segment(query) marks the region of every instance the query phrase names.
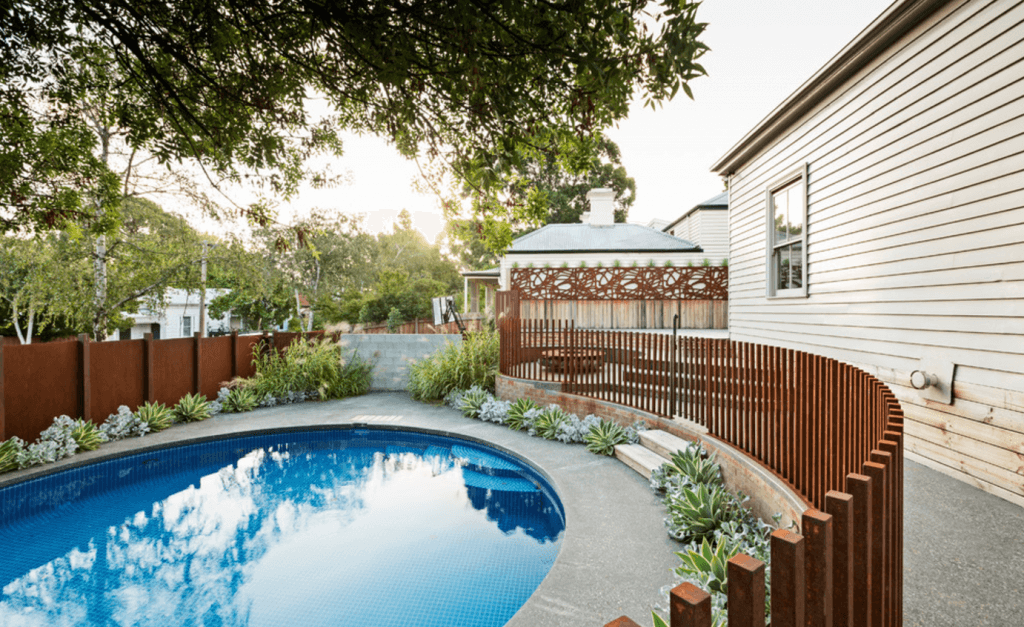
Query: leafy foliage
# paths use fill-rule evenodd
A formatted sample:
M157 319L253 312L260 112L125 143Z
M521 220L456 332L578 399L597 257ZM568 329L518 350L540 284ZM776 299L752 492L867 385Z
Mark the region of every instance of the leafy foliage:
M117 413L109 415L108 419L100 426L101 433L110 441L115 441L131 437L141 437L150 431L150 424L134 414L127 406L121 405L118 409Z
M180 399L178 403L173 410L176 420L182 422L193 422L205 420L212 416L208 402L205 396L197 394L190 393Z
M0 443L0 473L8 472L19 468L19 458L23 452L24 448L24 442L16 437L14 437Z
M258 344L253 351L253 363L256 373L252 378L243 380L239 386L251 391L258 400L273 399L277 402L294 402L308 398L325 399L335 399L364 394L369 390L374 364L365 360L353 351L349 351L339 343L326 339L315 340L296 338L285 351L265 350Z
M499 340L497 332L487 330L468 334L461 343L449 343L437 352L410 365L408 389L414 399L424 401L438 401L454 390L462 390L477 386L493 392L498 367L499 347Z
M107 434L103 432L94 424L81 418L76 420L70 432L71 436L81 450L89 451L96 450L103 442L107 441Z
M259 404L259 399L254 391L246 388L239 387L230 390L227 394L222 402L223 411L226 413L237 413L250 411L256 408Z
M147 424L150 430L156 432L161 431L173 425L174 415L171 409L167 407L162 403L155 403L147 402L137 408L136 414L138 418Z
M539 413L534 422L533 428L538 436L550 440L556 439L563 425L568 424L569 420L569 415L556 405L550 405Z
M602 421L591 427L585 438L587 450L594 453L609 456L614 454L614 446L628 442L628 437L625 428L618 424L612 421Z
M513 402L509 408L505 424L511 429L517 431L526 427L527 419L526 415L530 412L540 412L540 406L530 399L520 398Z
M459 405L459 409L463 415L470 418L477 418L484 403L494 400L493 396L489 394L486 390L474 386L465 392L461 397Z

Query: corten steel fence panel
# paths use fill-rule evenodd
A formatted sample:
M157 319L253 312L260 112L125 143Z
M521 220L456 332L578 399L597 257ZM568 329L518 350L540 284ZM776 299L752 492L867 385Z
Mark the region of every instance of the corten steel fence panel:
M195 342L194 338L181 338L157 341L153 342L154 356L154 394L156 401L171 406L177 404L181 397L193 392L194 386L194 360Z
M222 336L221 337L207 338L202 339L201 362L201 370L202 374L200 392L210 400L215 399L223 383L229 382L233 378L232 363L232 336Z
M33 441L41 431L50 426L54 417L61 415L78 416L83 412L79 402L79 376L81 367L78 342L68 341L26 345L6 345L2 347L2 379L4 439L16 436L28 441Z
M145 383L144 340L127 340L125 341L99 342L90 342L91 418L92 422L100 424L121 405L126 405L133 411L145 401Z
M235 362L237 369L236 375L240 377L249 377L256 373L253 364L253 354L262 339L261 335L241 335L237 337L237 343L235 347Z

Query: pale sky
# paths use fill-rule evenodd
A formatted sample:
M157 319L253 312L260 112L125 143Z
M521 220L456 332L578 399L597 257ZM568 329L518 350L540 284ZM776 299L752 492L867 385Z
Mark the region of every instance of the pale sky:
M634 106L628 118L607 133L621 147L625 168L637 183L637 197L628 221L643 224L656 217L671 221L696 204L723 191L722 181L710 172L711 165L888 7L890 0L705 0L698 11L698 19L709 24L702 39L712 49L701 60L709 75L692 83L693 102L680 92L676 99L655 111ZM317 207L367 215L366 227L375 232L389 227L401 209L409 209L416 227L432 241L444 226L436 197L413 191L413 182L420 175L415 164L400 157L386 142L374 137L347 137L344 154L335 169L350 171L351 183L335 189L305 191L280 217Z

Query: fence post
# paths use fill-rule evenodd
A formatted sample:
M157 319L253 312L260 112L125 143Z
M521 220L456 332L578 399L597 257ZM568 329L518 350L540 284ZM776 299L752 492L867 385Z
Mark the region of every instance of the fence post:
M727 563L728 591L728 623L730 627L765 627L765 563L741 553L729 559Z
M710 594L690 583L682 583L671 590L670 595L670 627L709 627L712 623L712 611Z
M853 586L852 621L853 627L870 627L872 618L873 589L872 570L872 498L873 486L871 477L850 472L847 476L847 491L853 498Z
M833 600L833 552L832 515L816 510L808 510L803 513L801 529L806 543L806 594L805 609L806 625L816 627L832 627Z
M890 470L888 466L889 454L873 449L870 454L872 460L884 460L882 464L877 461L864 462L864 473L872 478L873 487L872 500L872 532L873 542L871 558L872 564L873 590L876 597L872 607L872 626L877 627L889 627L887 618L891 609L889 598L890 593L888 577L886 572L889 558L887 521L888 515L887 499L889 491L888 484Z
M154 369L154 344L153 333L144 333L143 344L144 397L147 403L155 403L155 387L154 380L155 376Z
M806 594L806 550L803 536L781 528L771 534L770 543L772 571L771 592L771 618L773 627L804 627L805 618L804 609ZM762 616L760 625L764 624L762 599Z
M193 363L193 391L196 395L201 393L201 385L202 381L201 376L201 332L194 332L194 349L193 354L194 358Z
M86 421L91 421L91 396L90 339L88 334L78 334L79 352L79 400L80 416Z
M237 356L238 340L238 331L231 331L231 374L232 378L238 377L238 360Z
M5 344L2 338L0 338L0 441L6 440L5 406L4 370L4 363L3 356Z
M832 534L833 543L832 548L833 568L832 583L833 587L832 604L832 627L852 627L852 611L854 578L852 553L853 549L853 499L851 495L836 491L828 491L825 498L826 512L833 517Z

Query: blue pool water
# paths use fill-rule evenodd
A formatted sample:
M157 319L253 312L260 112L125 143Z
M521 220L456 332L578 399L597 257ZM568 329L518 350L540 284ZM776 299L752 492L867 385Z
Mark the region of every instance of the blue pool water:
M513 457L473 442L413 432L362 428L278 433L228 439L158 450L73 469L0 489L0 624L6 627L80 625L282 626L503 626L530 596L552 566L560 545L565 520L556 494L538 473Z

